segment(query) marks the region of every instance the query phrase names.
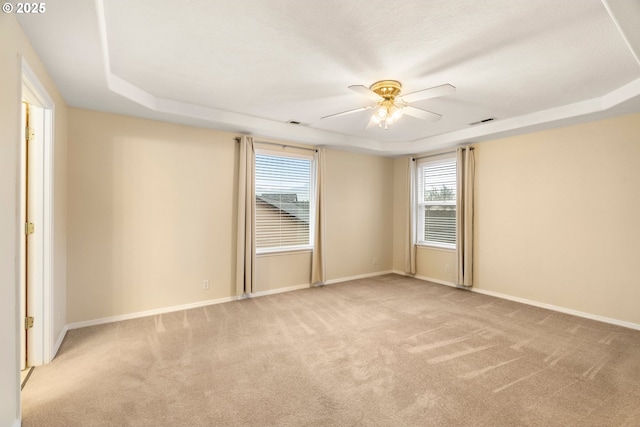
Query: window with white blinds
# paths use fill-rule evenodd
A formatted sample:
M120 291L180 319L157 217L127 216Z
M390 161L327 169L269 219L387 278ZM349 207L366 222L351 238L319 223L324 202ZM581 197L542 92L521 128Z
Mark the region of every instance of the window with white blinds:
M273 154L266 152L257 152L255 159L255 188L256 202L255 217L256 247L259 252L304 248L311 247L310 207L312 206L312 186L313 156L309 156L294 154Z
M455 249L456 243L456 162L455 158L419 162L417 166L417 239L419 244Z

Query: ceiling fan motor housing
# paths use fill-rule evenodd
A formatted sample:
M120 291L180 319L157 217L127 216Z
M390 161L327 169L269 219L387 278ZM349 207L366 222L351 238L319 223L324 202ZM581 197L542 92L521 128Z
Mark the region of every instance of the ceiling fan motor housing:
M394 100L394 98L400 94L402 86L400 82L395 80L383 80L374 83L370 86L370 90L374 92L386 100Z

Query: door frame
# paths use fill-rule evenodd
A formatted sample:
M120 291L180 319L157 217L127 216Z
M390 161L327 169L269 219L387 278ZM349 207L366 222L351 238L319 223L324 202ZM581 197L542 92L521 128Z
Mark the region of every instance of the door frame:
M29 366L35 366L48 363L52 360L54 320L54 303L52 294L53 274L53 253L54 241L53 227L54 223L53 198L53 151L54 120L55 106L52 99L23 56L21 61L22 81L20 102L26 101L30 104L43 109L42 134L42 147L37 153L37 163L42 169L38 175L42 178L42 185L35 186L33 198L41 211L41 218L42 224L36 224L35 238L29 243L35 245L41 257L35 261L35 267L38 271L38 283L29 284L29 300L33 303L32 314L35 318L34 326L29 333ZM19 227L20 233L24 236L24 225L21 217ZM24 319L19 319L18 327L24 328ZM24 266L22 258L26 255L22 254L20 264ZM24 193L25 188L19 190Z

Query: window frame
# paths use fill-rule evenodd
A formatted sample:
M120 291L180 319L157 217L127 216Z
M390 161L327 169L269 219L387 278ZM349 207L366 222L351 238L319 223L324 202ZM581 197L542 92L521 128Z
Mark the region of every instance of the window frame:
M309 244L283 246L265 247L259 248L256 241L255 247L256 255L267 254L302 252L312 251L314 246L315 226L316 194L317 158L315 150L301 147L292 146L288 146L277 149L260 147L258 142L254 148L256 164L259 155L287 158L310 160L309 195ZM258 195L256 191L257 185L257 169L254 165L254 175L253 179L254 189L254 206ZM257 239L257 211L254 209L254 228Z
M457 196L454 200L430 201L424 201L424 195L421 196L420 191L422 184L420 183L421 167L428 165L434 165L453 162L455 166L454 186L454 194L457 194L457 170L458 166L455 154L451 155L444 154L442 155L436 155L427 159L416 159L415 177L415 204L413 208L415 213L416 246L456 251L457 247L457 219L458 215ZM450 243L425 240L425 220L424 207L429 206L440 206L442 205L455 206L454 229L454 243Z

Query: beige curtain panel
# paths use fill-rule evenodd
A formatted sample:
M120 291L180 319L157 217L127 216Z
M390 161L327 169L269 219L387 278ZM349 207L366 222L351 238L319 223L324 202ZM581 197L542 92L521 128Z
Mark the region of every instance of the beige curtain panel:
M473 232L474 210L474 185L475 163L474 151L472 147L458 147L456 151L457 161L457 206L456 229L457 274L457 285L467 287L473 287Z
M254 170L255 154L253 137L241 136L239 144L239 163L237 221L237 246L236 269L236 295L248 294L255 290L255 264L256 260L255 251L255 228L254 224L255 204Z
M407 157L407 171L405 188L407 189L406 199L408 204L407 206L405 222L405 234L407 241L405 253L405 273L412 275L416 275L416 255L417 249L415 216L416 190L416 161L411 157Z
M326 279L325 274L324 234L325 227L324 218L325 218L324 211L324 181L325 149L317 149L315 157L316 172L315 191L315 216L314 245L312 255L311 283L315 285L323 285Z

